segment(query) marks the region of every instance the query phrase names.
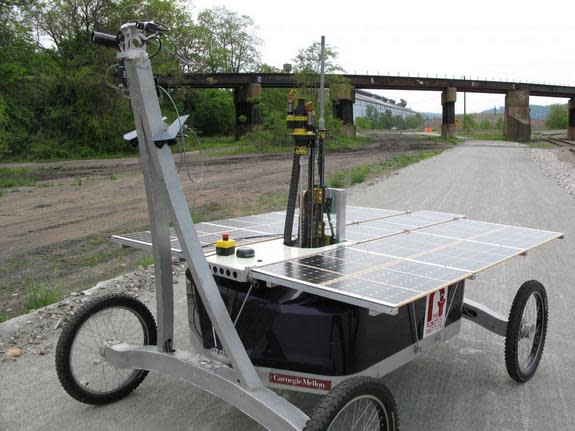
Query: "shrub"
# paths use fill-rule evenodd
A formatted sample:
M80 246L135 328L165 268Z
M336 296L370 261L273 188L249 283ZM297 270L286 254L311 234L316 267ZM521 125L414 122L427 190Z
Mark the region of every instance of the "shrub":
M547 118L545 122L546 126L551 129L563 129L567 128L568 124L568 113L566 105L552 105L549 110Z
M60 297L60 291L57 287L53 286L45 286L34 282L27 288L27 295L26 306L28 310L37 309L49 305L58 301Z

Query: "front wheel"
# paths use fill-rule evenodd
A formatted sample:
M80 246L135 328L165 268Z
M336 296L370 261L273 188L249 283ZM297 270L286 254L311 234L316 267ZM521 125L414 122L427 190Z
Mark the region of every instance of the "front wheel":
M374 378L364 377L353 377L336 386L316 407L303 431L397 431L399 427L398 410L394 399L388 388L382 383Z
M514 299L508 320L505 343L505 359L507 371L512 378L518 382L523 383L529 380L536 372L543 352L546 336L548 321L548 301L545 288L539 281L531 280L522 284Z
M144 379L148 372L144 370L120 369L113 366L104 359L105 347L121 343L127 343L133 345L156 345L157 331L155 321L147 307L141 302L130 296L119 294L114 294L98 298L82 307L65 326L60 336L56 349L56 368L59 379L63 387L73 398L84 403L97 405L109 403L121 399L133 391Z

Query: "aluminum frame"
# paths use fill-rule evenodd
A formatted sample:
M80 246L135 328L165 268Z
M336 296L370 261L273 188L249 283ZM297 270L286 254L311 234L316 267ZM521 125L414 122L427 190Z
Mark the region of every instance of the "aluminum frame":
M166 144L159 148L155 145L154 136L159 136L169 127L163 122L155 87L151 64L145 49L146 36L137 29L136 23L127 23L121 29L124 38L117 58L124 63L142 163L151 226L157 303L158 343L154 346L137 347L121 344L105 347L104 358L116 367L154 370L184 379L236 406L268 429L279 430L302 430L308 420L308 416L286 400L264 387L240 340L216 285L201 247L182 188L170 148ZM203 357L191 358L188 354L174 351L173 339L174 314L170 238L169 231L170 221L174 224L190 272L216 332L231 362L231 367L224 364L215 364L213 360Z

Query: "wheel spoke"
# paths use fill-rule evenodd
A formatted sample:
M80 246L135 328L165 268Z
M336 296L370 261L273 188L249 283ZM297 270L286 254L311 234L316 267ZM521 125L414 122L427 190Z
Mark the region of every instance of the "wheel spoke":
M143 344L146 338L140 316L130 309L118 306L105 309L95 313L86 320L79 329L74 340L70 353L70 366L76 382L86 390L91 392L100 393L112 392L126 385L138 375L139 370L125 370L119 369L106 362L103 355L106 347L118 343Z
M541 314L541 299L533 292L529 297L525 305L521 322L520 332L518 340L518 360L520 369L525 373L530 368L537 355L539 344L539 339L541 331L541 323L539 317Z

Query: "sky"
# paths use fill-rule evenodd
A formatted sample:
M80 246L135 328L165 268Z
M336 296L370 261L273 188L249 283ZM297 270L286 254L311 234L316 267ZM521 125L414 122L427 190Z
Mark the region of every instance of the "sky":
M512 0L450 1L390 0L320 1L223 0L217 1L191 0L195 12L215 6L224 6L254 19L263 42L261 49L263 62L278 67L294 58L298 50L308 46L325 34L327 43L337 48L339 54L337 62L349 73L462 77L527 82L542 82L563 85L575 85L575 2L571 0L523 1ZM386 90L379 93L397 100L401 98L408 100L408 106L419 112L441 112L440 92ZM504 95L467 94L467 112L477 112L504 105ZM566 99L531 97L530 103L545 105L556 103L566 103ZM456 113L463 113L463 94L458 94Z

